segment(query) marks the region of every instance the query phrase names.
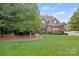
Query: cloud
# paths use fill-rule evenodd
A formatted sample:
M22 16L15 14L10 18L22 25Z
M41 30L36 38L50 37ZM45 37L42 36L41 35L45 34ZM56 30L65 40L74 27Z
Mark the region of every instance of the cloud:
M40 9L43 10L49 10L49 6L44 6Z
M57 8L61 5L63 4L61 3L56 3L58 4L54 7L50 9L53 10L55 10Z
M62 3L57 3L55 6L48 4L50 5L45 5L40 8L41 11L47 11L52 10L52 11L58 8L61 4ZM51 7L53 6L53 8Z
M79 8L75 7L74 10L77 10Z
M64 15L66 13L63 11L57 13L60 15Z
M59 11L61 12L57 12L52 15L56 16L54 17L59 16L67 14L63 11Z
M40 12L41 15L45 15L45 13L44 12Z

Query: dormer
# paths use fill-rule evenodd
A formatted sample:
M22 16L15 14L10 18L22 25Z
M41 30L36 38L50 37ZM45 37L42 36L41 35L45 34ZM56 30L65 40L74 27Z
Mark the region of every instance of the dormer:
M58 22L55 20L52 22L55 24Z
M51 21L55 24L57 23L57 20L55 20Z

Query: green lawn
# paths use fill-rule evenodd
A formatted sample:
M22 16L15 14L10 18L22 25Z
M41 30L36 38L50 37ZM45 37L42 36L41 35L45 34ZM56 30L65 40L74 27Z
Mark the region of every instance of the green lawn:
M53 35L51 36L45 36L41 39L40 40L32 41L18 42L0 42L0 55L3 56L3 55L10 56L12 55L15 56L13 55L17 56L15 55L22 56L22 55L25 56L23 55L32 56L57 56L61 55L59 56L66 55L70 55L68 56L73 55L79 55L79 37L77 36L68 36L62 35L56 36L58 35Z

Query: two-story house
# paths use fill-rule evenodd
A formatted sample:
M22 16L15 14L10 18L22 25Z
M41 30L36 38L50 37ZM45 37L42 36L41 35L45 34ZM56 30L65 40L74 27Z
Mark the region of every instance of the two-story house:
M41 30L43 32L57 32L64 31L65 28L64 27L65 24L60 22L60 21L55 18L52 16L41 16L42 21Z

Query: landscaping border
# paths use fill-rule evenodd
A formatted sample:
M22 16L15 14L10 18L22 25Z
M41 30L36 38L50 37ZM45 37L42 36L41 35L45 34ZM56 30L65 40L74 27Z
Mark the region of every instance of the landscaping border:
M0 39L0 42L15 42L19 41L17 42L26 41L30 41L39 40L44 37L41 35L39 37L31 38L20 38L22 39L18 38L13 40L14 39L9 40L11 39L6 39L4 40Z

